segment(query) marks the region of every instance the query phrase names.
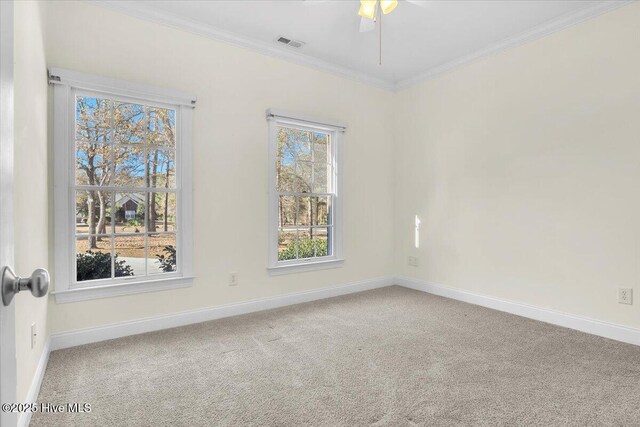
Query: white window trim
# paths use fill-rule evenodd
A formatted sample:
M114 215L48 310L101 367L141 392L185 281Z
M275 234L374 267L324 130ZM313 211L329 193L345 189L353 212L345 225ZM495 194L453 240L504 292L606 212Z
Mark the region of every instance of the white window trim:
M60 69L53 68L49 70L50 83L54 84L53 119L54 201L54 243L55 253L54 268L55 298L57 303L62 303L187 287L192 285L193 277L192 219L193 189L192 121L196 98L192 95L150 86ZM71 193L75 172L75 155L71 147L70 136L74 130L75 102L73 95L75 90L84 90L119 97L125 97L152 103L166 104L179 111L176 129L179 134L180 146L176 151L176 162L180 176L175 178L180 189L177 207L177 236L179 272L163 274L159 278L135 277L92 281L74 286L75 232L72 209L75 198Z
M305 115L296 114L270 108L266 113L268 124L268 193L269 203L268 226L268 262L267 269L270 275L278 275L341 267L344 263L343 238L344 231L343 223L343 136L347 127L346 123L335 121L329 121ZM333 214L333 252L331 256L317 258L301 259L286 261L278 261L277 255L278 237L278 221L279 217L276 169L277 153L277 128L280 124L314 128L331 133L332 139L333 178L335 183L335 193L332 206Z

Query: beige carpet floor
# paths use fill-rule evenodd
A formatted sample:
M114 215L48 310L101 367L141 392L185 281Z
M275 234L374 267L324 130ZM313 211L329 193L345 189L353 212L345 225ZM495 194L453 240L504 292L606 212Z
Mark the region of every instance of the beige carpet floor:
M92 412L81 414L34 414L31 426L462 426L466 425L535 426L571 425L580 426L640 426L640 348L496 311L398 287L391 287L289 307L52 352L38 401L64 403L71 402L91 403Z

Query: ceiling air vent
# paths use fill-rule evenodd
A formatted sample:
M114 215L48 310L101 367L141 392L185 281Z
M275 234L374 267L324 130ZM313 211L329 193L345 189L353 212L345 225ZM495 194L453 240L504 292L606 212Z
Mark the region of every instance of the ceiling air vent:
M276 42L289 46L289 47L298 48L302 47L305 43L300 41L292 40L288 38L280 36L276 40Z

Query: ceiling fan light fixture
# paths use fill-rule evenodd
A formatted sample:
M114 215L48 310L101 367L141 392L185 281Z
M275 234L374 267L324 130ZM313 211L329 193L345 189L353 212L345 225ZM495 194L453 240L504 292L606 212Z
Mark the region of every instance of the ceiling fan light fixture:
M360 0L361 4L358 14L363 17L370 19L375 19L376 7L377 0Z
M380 5L381 9L384 14L387 14L391 12L396 8L398 4L398 0L380 0Z

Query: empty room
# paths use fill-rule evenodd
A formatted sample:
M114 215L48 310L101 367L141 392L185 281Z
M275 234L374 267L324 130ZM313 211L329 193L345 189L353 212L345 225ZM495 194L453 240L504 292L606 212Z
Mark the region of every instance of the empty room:
M210 1L0 0L0 423L1 427L326 426L640 426L640 1L584 0L259 0Z

